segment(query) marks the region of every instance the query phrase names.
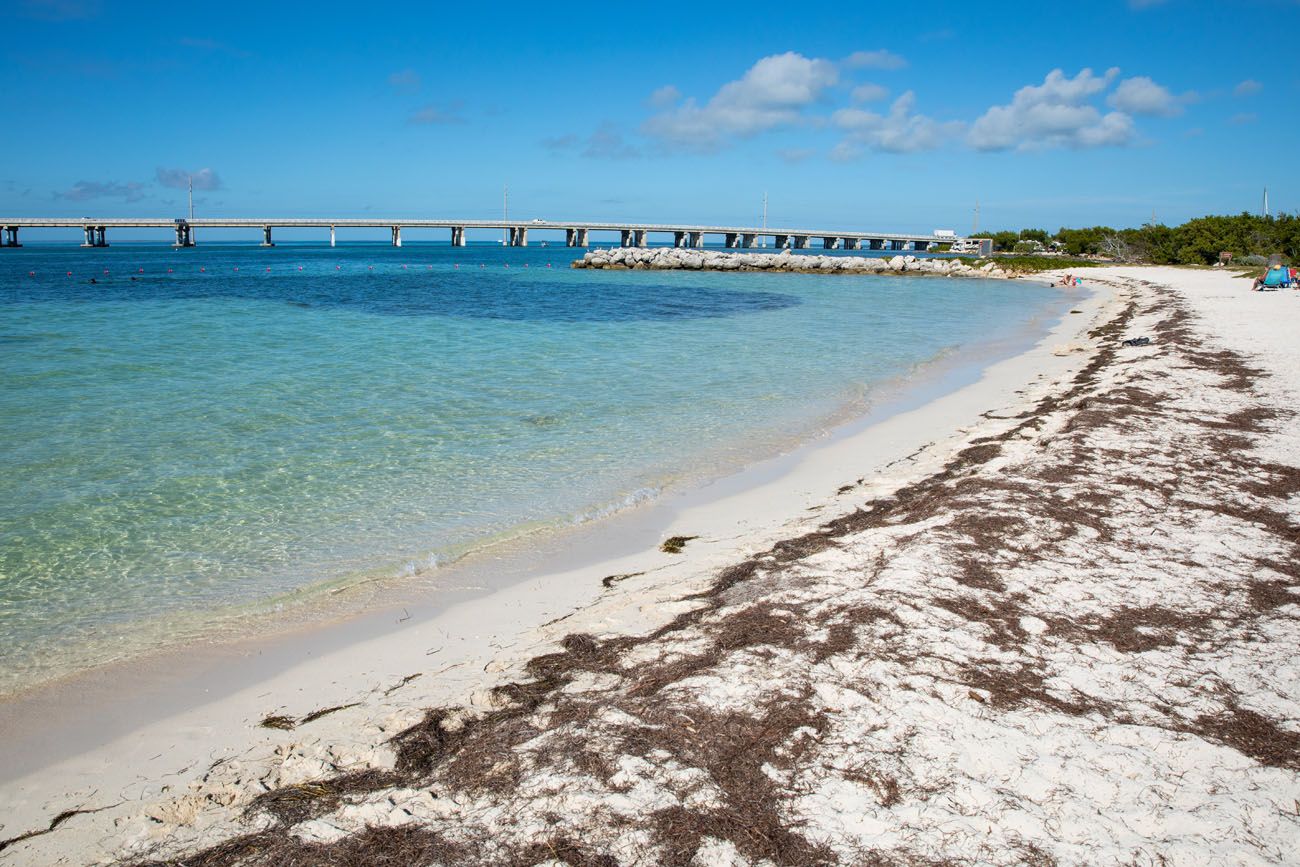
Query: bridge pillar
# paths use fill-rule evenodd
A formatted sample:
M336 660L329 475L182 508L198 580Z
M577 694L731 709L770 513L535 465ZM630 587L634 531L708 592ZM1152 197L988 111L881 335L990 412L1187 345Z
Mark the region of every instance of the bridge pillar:
M620 246L625 248L632 246L632 230L624 229L620 231Z
M180 222L175 225L175 238L174 248L182 248L195 246L192 233L192 228L187 222Z
M810 237L806 235L795 235L793 238L793 245L795 249L807 249L809 245Z
M392 226L392 243L394 247L402 247L401 230L402 226Z
M589 230L585 228L577 229L577 246L585 248L590 247L589 236Z
M522 227L516 227L510 230L510 246L524 247L528 246L527 237L528 228Z
M632 246L640 248L646 246L646 230L632 230Z
M704 248L704 232L696 232L688 232L688 246L694 248Z
M263 225L263 240L260 246L267 247L271 247L275 246L272 240L272 227L269 225Z
M682 231L673 231L673 246L676 248L680 248L686 246L687 238L687 233Z
M779 234L774 235L774 246L779 249L787 249L792 246L791 235Z
M896 239L889 240L889 248L894 251L901 251L906 250L905 241Z
M466 246L465 227L452 227L451 232L451 245L455 247L462 247Z
M0 247L22 247L18 240L18 226L9 226L4 228L3 232L0 236Z
M753 248L756 246L757 236L756 234L746 233L741 235L741 241L740 246L744 248Z
M881 239L868 239L868 249L877 251L885 249L885 242Z
M841 242L838 237L828 236L822 238L822 245L823 249L839 249Z
M333 248L336 246L336 227L332 225L330 227L330 247Z
M851 250L862 250L862 240L857 238L845 238L843 241L844 249Z
M566 234L566 246L572 248L577 246L576 239L576 229L568 228L565 230Z
M724 233L724 246L727 248L735 248L739 246L739 235L736 233Z

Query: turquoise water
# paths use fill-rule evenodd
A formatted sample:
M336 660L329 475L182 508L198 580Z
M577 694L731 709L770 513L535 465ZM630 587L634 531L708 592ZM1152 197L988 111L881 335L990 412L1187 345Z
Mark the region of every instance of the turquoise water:
M189 635L225 611L280 605L288 596L374 577L425 573L490 541L533 529L587 520L654 496L668 486L787 447L832 419L869 403L875 390L949 351L1020 330L1060 301L1058 293L1018 282L803 275L572 271L566 249L388 245L170 248L140 245L86 251L69 244L0 252L0 692L105 657L133 653L132 636Z

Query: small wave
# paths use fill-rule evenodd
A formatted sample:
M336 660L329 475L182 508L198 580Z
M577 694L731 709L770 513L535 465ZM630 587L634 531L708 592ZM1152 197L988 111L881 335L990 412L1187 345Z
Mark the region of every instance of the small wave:
M662 489L657 487L642 487L631 492L618 501L580 513L572 518L570 523L575 526L599 520L640 505L653 499L661 493Z
M449 561L443 559L436 553L429 553L423 560L415 559L409 560L396 569L393 577L400 578L408 578L418 576L436 570Z

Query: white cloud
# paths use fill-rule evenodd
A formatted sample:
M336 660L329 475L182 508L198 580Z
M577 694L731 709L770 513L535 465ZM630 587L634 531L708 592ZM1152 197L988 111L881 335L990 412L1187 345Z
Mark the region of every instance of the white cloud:
M915 96L911 90L896 98L887 115L853 108L840 109L832 117L833 124L848 132L848 136L832 152L832 159L843 160L855 158L865 148L893 153L911 153L935 149L951 139L960 137L965 127L957 122L942 122L914 112Z
M196 170L190 170L178 168L170 169L159 167L156 171L156 177L161 186L177 189L188 189L191 177L193 181L193 188L197 190L215 190L221 188L222 182L214 170L207 168Z
M843 62L846 67L855 69L868 68L872 69L895 70L906 66L907 62L903 57L886 49L879 49L870 51L857 51L847 57Z
M805 108L819 99L825 90L838 82L838 73L834 64L827 60L808 58L793 52L762 58L739 79L725 84L702 106L691 97L676 107L650 117L642 126L642 132L670 146L699 151L715 150L731 137L748 137L768 130L801 122Z
M978 150L1032 149L1050 147L1095 147L1127 144L1134 136L1133 121L1127 113L1116 111L1104 115L1089 101L1110 86L1119 73L1117 68L1110 69L1102 76L1098 76L1087 67L1070 79L1059 69L1051 71L1040 85L1029 85L1018 90L1010 104L991 107L973 125L967 138L970 145Z
M1234 87L1233 94L1238 97L1242 97L1252 95L1262 90L1263 86L1260 82L1252 79L1245 79Z
M851 93L851 98L853 102L858 103L873 102L881 100L887 97L889 90L881 85L870 83L864 83L854 88Z
M1123 80L1106 101L1113 107L1130 114L1170 117L1183 113L1182 100L1171 93L1168 89L1144 75Z

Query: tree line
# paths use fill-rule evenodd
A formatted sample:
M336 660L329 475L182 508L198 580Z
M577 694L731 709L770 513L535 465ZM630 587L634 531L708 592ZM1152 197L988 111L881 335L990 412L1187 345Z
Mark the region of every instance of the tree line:
M1263 216L1244 213L1236 216L1204 216L1173 227L1150 223L1139 228L1118 229L1102 226L1087 228L1062 228L1054 235L1042 229L1023 229L1019 231L1003 231L991 234L995 250L1024 253L1053 246L1070 255L1098 255L1117 260L1158 264L1214 264L1220 260L1220 252L1232 253L1234 261L1280 254L1290 261L1300 261L1300 215Z

